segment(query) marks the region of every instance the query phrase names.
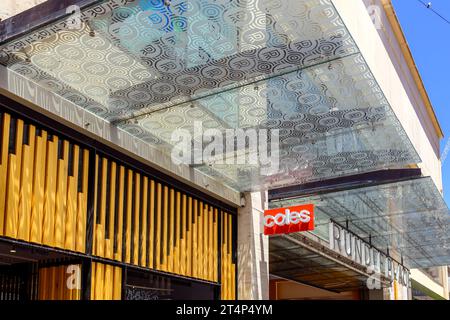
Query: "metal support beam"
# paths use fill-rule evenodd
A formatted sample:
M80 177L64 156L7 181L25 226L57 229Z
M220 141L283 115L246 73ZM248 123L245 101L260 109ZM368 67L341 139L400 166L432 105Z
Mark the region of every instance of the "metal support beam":
M320 194L325 194L344 190L348 190L384 184L409 180L420 178L422 175L421 169L417 168L412 169L403 169L383 170L332 179L292 186L271 190L269 192L269 201L271 201L296 197L303 197Z

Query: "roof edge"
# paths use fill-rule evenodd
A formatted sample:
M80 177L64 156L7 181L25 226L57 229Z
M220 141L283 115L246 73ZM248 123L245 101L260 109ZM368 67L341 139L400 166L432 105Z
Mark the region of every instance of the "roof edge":
M391 0L381 0L385 12L393 30L397 40L400 46L404 57L407 63L409 69L412 74L415 83L420 93L420 95L427 109L427 112L433 124L434 128L440 139L444 138L444 134L441 126L437 117L430 99L425 87L423 81L416 64L402 28L396 13L392 4Z

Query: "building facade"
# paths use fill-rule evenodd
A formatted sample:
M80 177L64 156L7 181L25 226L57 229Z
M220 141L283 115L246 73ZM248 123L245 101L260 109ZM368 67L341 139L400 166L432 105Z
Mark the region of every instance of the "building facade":
M449 212L442 196L439 144L443 135L389 0L302 0L212 1L50 0L20 8L13 2L2 3L0 30L0 113L0 300L118 299L411 299L422 296L448 299L448 267L450 263ZM229 131L252 130L269 145L278 139L278 144L266 156L277 163L259 162L225 162L221 159L251 159L252 151L245 140L222 152L214 150L214 157L188 163L173 161L174 131L192 135L193 153L214 135L224 141ZM308 203L315 206L315 231L271 236L264 235L264 210ZM377 273L356 254L364 247L378 258L380 269ZM340 233L356 244L352 252L332 246ZM198 126L210 132L207 140Z

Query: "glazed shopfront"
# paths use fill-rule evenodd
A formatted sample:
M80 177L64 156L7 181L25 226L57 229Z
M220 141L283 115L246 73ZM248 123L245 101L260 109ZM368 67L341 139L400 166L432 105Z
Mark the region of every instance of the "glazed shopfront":
M81 135L30 110L3 95L1 99L0 228L0 296L4 299L170 299L178 298L234 299L236 287L236 210L152 169L148 168Z

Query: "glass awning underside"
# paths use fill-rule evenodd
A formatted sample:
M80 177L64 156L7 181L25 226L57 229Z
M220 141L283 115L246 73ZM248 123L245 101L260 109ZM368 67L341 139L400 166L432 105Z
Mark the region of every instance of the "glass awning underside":
M269 269L271 274L286 279L337 292L342 292L360 289L367 288L367 280L371 276L363 266L359 269L350 266L343 261L337 261L332 258L331 250L322 249L320 253L299 244L296 238L297 234L292 235L274 236L270 238L269 249ZM384 287L389 287L390 283L383 275L380 275L380 285Z
M390 254L399 261L403 257L404 264L410 268L417 268L450 265L450 215L449 210L431 178L427 177L405 181L312 196L272 202L271 207L281 207L295 204L310 203L315 203L316 234L329 241L328 224L331 219L345 226L347 222L350 230L367 241L371 240L372 244L377 248L385 252L389 249Z
M213 128L223 132L227 129L280 129L280 170L263 175L259 164L221 164L214 160L199 165L194 168L216 178L239 191L273 188L419 162L418 156L340 17L329 0L192 0L188 1L172 0L167 7L162 0L109 0L98 3L82 12L81 28L71 30L65 21L59 21L6 44L1 52L0 63L48 89L124 129L169 154L174 144L170 136L175 129L185 129L192 133L195 121L201 121L204 129Z

